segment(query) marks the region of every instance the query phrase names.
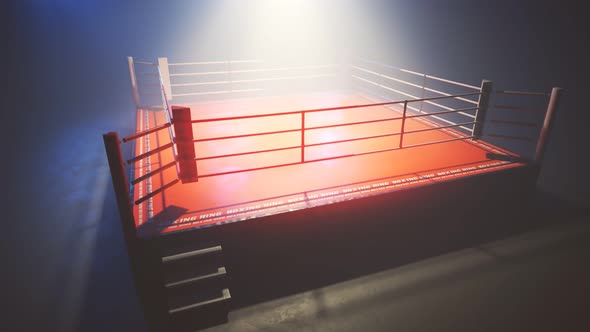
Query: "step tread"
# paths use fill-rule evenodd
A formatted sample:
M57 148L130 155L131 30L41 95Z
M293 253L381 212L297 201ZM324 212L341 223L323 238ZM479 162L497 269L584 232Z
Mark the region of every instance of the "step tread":
M180 280L171 282L167 282L165 285L166 288L173 288L189 284L195 283L209 279L215 278L227 275L227 271L226 271L225 267L217 267L217 271L205 274L192 277L185 278Z
M213 304L222 302L227 301L231 299L231 295L228 288L222 288L220 296L202 301L189 304L176 307L169 309L169 314L175 314L183 312L194 309L205 307Z
M222 251L222 247L220 245L209 247L184 252L168 255L162 257L162 263L169 263L191 257L201 256L210 254L215 253L219 253Z

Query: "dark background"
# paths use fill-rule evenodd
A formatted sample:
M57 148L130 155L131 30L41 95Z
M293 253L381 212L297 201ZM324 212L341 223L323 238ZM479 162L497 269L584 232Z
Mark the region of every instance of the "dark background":
M368 53L400 66L462 81L477 83L482 78L493 80L497 88L542 91L558 86L566 89L546 167L548 184L565 193L584 194L589 177L583 173L582 152L578 147L584 140L582 127L589 115L582 100L586 86L584 76L588 72L587 45L589 35L581 5L577 2L556 4L549 1L497 1L484 3L477 1L368 1L367 10L375 25L381 28L380 37L366 35L354 42L366 47ZM184 56L188 53L178 43L187 42L178 36L189 21L198 21L205 17L215 1L174 1L167 3L152 1L106 1L40 0L14 2L9 5L7 52L10 57L8 68L10 86L16 94L9 93L8 102L18 102L18 110L4 112L10 121L20 126L8 126L22 137L19 141L30 149L14 149L20 165L38 168L39 153L29 153L40 149L38 141L41 137L57 146L56 141L76 130L115 121L113 129L130 123L132 104L125 56L130 55L149 60L161 56ZM229 30L227 39L192 49L219 49L223 52L232 36L240 33L239 26ZM387 30L395 37L395 42L384 48L387 41ZM98 133L83 129L87 136Z
M82 282L83 297L94 293L132 294L112 192L107 190L102 216L89 217L87 203L93 196L92 185L103 179L105 162L100 134L113 130L123 132L134 127L133 106L125 57L131 55L147 60L182 52L178 42L170 38L187 19L201 20L214 1L158 1L38 0L9 2L2 5L3 23L4 87L2 98L4 198L4 224L8 229L2 242L9 259L8 287L12 306L20 314L38 312L39 316L28 320L28 324L54 324L67 296L57 291L55 286L65 283ZM590 195L588 169L585 163L588 145L587 124L590 118L586 100L590 34L581 2L529 1L430 1L367 1L368 12L384 36L389 31L399 37L396 45L383 49L381 41L368 36L359 42L377 57L407 68L467 82L489 79L500 89L548 91L555 86L565 88L556 123L542 171L540 186L544 190L588 205ZM104 288L91 287L97 276L75 272L86 259L72 256L80 253L88 232L95 233L88 257L89 271L120 270L124 273L103 281ZM135 305L133 296L122 296L122 300L92 319ZM142 323L138 312L113 325L122 328ZM218 44L204 46L224 50L227 42L221 39Z

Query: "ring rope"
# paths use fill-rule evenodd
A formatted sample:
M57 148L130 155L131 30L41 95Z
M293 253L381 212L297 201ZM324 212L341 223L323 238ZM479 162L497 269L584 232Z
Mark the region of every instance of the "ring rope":
M400 148L399 147L383 149L367 151L368 152L357 153L316 159L290 163L259 167L247 169L223 172L200 175L197 177L201 178L233 174L268 169L305 164L332 160L366 155L410 148L430 145L437 144L454 141L470 139L475 136L464 136L461 137L450 139L411 145Z
M366 82L383 88L414 99L417 99L413 101L424 100L426 103L451 111L455 109L430 101L425 98L422 98L422 99L416 96L397 90L383 85L366 79L360 77L355 75L351 75L353 77ZM462 112L458 112L459 114L475 119L475 115L473 115L466 113ZM452 97L455 98L457 97Z
M231 61L219 61L199 62L194 62L174 63L170 63L167 65L172 66L182 66L201 65L224 64L228 64L249 63L260 63L264 61L258 60L233 60Z
M452 95L444 92L423 86L392 77L362 68L361 67L353 66L353 68L373 74L378 76L399 82L405 84L431 92L446 96L452 96ZM473 104L478 105L478 102L464 98L460 97L456 97L455 99L456 99Z
M242 80L222 81L206 82L188 83L170 84L174 87L189 86L197 86L216 85L220 84L243 83L255 82L272 81L286 80L297 79L304 79L313 78L334 76L334 74L317 74L319 75L296 76L276 78L266 78L254 79Z
M227 90L218 91L206 92L189 93L177 94L172 94L173 97L177 97L194 96L203 95L224 94L230 93L245 92L250 92L261 91L265 90L259 88L257 89L247 89Z
M388 68L400 71L422 77L440 81L451 84L453 84L467 88L473 89L476 90L481 91L480 87L478 87L454 81L449 80L434 76L428 75L421 73L389 65L384 64L377 62L364 59L358 59L361 61L378 65Z
M171 77L178 76L190 76L213 75L218 74L241 73L263 72L278 71L283 71L304 69L327 68L336 66L336 64L328 64L324 65L303 66L287 67L276 68L256 69L238 70L226 71L201 72L189 73L171 73L170 75Z
M495 92L498 94L514 95L525 96L544 96L546 97L550 95L550 94L545 93L533 92L515 91L499 90Z

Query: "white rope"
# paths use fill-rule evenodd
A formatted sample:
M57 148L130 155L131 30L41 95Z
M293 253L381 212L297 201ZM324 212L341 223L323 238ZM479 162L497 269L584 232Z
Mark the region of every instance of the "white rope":
M171 95L174 97L193 96L202 95L221 94L229 93L242 92L262 91L264 89L244 89L240 90L226 90L222 91L206 92L194 93L176 94Z
M232 61L219 61L199 62L195 62L175 63L170 63L167 65L172 66L182 66L197 65L201 65L222 64L227 64L248 63L260 63L263 61L257 60L234 60Z
M500 90L495 92L498 94L514 95L527 96L547 96L550 94L544 93L535 92L515 91L508 91Z
M251 69L243 70L223 71L202 72L188 73L180 73L170 74L171 77L186 76L199 76L208 75L236 73L251 73L258 72L281 71L306 69L326 68L337 66L334 64L328 64L326 65L300 66L292 67L271 68L261 69Z
M381 66L387 68L396 70L415 75L423 77L441 81L447 83L453 84L464 87L481 91L481 88L479 87L474 86L462 83L441 78L435 76L427 75L426 74L408 70L393 66L377 62L364 59L358 59L362 62L369 63Z
M142 61L134 61L135 64L139 64L146 65L156 66L158 64Z
M383 88L392 91L406 96L411 98L418 99L422 99L418 97L407 93L405 93L400 91L380 84L354 75L351 76L355 78ZM456 111L455 109L430 101L426 101L426 99L424 102L444 109L450 111ZM472 115L464 112L458 111L456 113L475 119L475 115Z
M298 76L276 78L264 78L258 79L240 80L224 81L206 82L190 83L172 84L173 87L188 86L211 85L221 84L238 83L258 82L267 81L289 80L292 79L301 79L314 78L321 77L334 76L333 74L322 74L318 75Z
M425 89L425 90L445 96L452 96L452 94L450 94L437 90L426 87L399 79L382 74L362 68L361 67L353 66L353 68L385 78L399 82L405 84L418 88ZM456 99L470 103L478 106L478 102L461 97L454 97L452 98Z
M420 73L411 71L404 69L400 69L400 71L420 76L440 81L451 84L453 84L464 87L480 91L480 87L478 87L458 82L445 79Z

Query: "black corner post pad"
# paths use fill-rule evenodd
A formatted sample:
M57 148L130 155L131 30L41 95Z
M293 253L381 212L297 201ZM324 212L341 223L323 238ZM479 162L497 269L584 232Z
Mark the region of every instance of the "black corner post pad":
M532 160L523 157L517 156L508 155L492 153L486 153L486 158L493 160L507 161L509 162L518 163L522 163L527 164L532 163Z

